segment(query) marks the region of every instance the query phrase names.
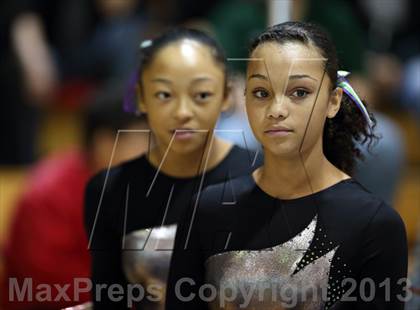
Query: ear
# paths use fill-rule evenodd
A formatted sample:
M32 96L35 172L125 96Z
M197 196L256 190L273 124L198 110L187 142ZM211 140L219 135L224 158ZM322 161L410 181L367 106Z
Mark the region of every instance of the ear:
M231 82L228 82L228 83L225 90L223 98L221 111L224 112L230 109L231 108L234 101Z
M343 95L343 91L342 88L338 87L336 87L332 92L330 96L328 106L327 113L327 117L329 118L333 118L338 112L341 106L341 100Z
M147 113L147 108L145 103L144 102L143 97L142 95L140 86L137 83L136 88L136 98L139 110L142 113Z

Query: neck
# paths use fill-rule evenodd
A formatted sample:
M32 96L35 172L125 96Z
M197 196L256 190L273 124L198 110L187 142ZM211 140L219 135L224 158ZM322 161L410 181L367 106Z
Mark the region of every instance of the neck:
M225 157L231 149L232 145L216 137L210 137L208 142L202 147L189 153L179 153L157 146L151 150L149 160L154 166L160 168L160 171L171 176L178 177L192 177L203 173L219 164Z
M265 152L264 165L255 171L253 176L257 184L269 195L283 199L291 199L305 196L326 188L344 179L350 177L330 163L322 152L322 141L316 144L314 148L307 152L302 152L296 156L282 157L269 152Z

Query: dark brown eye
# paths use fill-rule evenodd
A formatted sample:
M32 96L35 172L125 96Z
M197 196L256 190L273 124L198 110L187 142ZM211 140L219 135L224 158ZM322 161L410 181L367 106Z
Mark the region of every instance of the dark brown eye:
M162 91L160 91L155 94L155 96L156 98L163 101L168 100L171 96L172 95L168 92Z
M213 94L210 92L200 92L195 95L195 99L198 101L204 101L210 98Z
M257 89L252 92L254 96L255 97L260 99L264 98L267 98L269 95L268 91L261 89Z
M309 93L308 91L301 89L297 89L299 90L294 91L292 95L293 96L299 98L305 98Z

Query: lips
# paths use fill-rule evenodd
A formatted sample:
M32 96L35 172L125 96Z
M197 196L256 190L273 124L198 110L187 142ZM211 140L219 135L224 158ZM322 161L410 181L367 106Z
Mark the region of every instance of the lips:
M178 133L176 134L180 133L189 132L194 132L196 131L192 128L188 128L184 127L186 128L177 128L170 131L173 133Z
M264 133L270 136L285 136L291 133L293 130L290 129L286 127L280 126L274 126L264 131Z
M193 137L196 132L197 131L191 128L178 128L171 130L171 132L174 136L175 134L175 139L180 140L187 140Z

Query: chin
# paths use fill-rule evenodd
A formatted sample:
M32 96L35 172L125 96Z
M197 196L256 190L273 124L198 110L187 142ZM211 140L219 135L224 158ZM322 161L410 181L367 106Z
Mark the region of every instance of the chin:
M199 152L197 151L202 151L204 147L204 142L202 143L198 143L194 141L195 142L190 143L186 144L188 143L182 144L184 143L173 143L171 146L171 152L178 154L182 154L185 155L192 153Z
M283 158L292 158L296 159L299 154L298 147L284 144L278 144L276 145L263 145L264 152L266 153L268 152L277 157L277 156Z

